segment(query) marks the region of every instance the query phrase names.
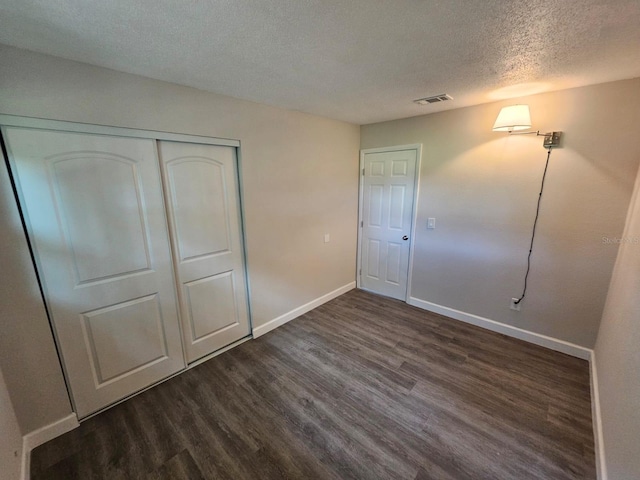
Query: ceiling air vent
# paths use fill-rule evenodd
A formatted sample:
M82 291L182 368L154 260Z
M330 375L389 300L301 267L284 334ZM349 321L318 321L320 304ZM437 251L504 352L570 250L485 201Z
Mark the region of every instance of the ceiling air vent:
M429 97L414 100L413 102L418 104L421 105L425 105L442 102L450 100L454 100L453 99L450 95L446 94L442 94Z

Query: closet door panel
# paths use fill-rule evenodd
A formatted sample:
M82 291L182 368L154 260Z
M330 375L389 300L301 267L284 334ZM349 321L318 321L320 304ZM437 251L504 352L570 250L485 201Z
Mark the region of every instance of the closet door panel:
M230 248L227 190L224 165L212 159L200 158L183 159L171 162L168 166L168 177L170 184L171 207L174 215L176 236L175 241L180 262L228 252ZM161 151L166 150L167 146L161 146ZM203 222L203 217L208 220Z
M3 131L43 285L77 413L81 418L180 370L185 366L181 343L167 229L154 141L148 140L8 127Z
M189 282L183 284L186 297L186 303L189 307L188 315L190 319L190 333L192 340L196 342L215 332L219 332L226 328L231 328L239 325L238 310L235 302L236 294L234 284L233 272L225 272Z
M172 234L175 268L178 279L184 340L187 360L191 362L250 334L240 221L239 194L235 148L163 141L158 146L163 172L163 178Z

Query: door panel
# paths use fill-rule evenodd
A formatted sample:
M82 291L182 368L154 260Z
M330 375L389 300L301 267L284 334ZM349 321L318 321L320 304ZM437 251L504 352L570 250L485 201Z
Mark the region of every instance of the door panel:
M385 162L383 161L379 161L371 160L370 172L370 176L373 177L382 177L384 176L385 166Z
M168 354L160 307L157 294L153 294L142 298L110 306L82 314L83 321L82 325L87 350L91 353L92 367L96 384L98 389L106 383L125 376L136 370L147 366L166 357Z
M407 160L395 160L393 161L392 162L392 176L398 176L403 177L407 176L408 170L408 164Z
M199 342L211 335L215 335L223 329L235 327L239 324L237 316L238 310L235 301L236 294L234 286L234 272L226 272L191 282L185 283L186 300L190 308L189 315L191 322L191 334L194 342Z
M206 255L211 255L228 251L230 242L227 218L227 203L224 173L224 165L215 162L197 158L195 159L172 162L168 167L170 196L174 214L176 234L176 244L181 262ZM207 212L208 222L202 222L202 210Z
M71 153L58 156L49 163L53 173L49 187L57 198L58 212L72 249L74 263L79 283L89 282L150 268L147 239L147 232L137 178L135 161L128 158L93 153L75 154ZM116 229L119 235L111 234ZM111 199L108 203L103 199Z
M405 185L390 185L389 213L389 229L399 230L402 231L405 226L405 209L406 187Z
M368 244L368 248L366 256L368 268L366 270L366 275L370 278L379 279L380 255L380 241L373 239L369 239Z
M370 193L369 203L368 201L369 209L368 219L369 217L368 227L382 227L382 215L383 207L382 203L384 199L384 190L383 185L370 185L369 189Z
M362 288L403 300L406 298L407 281L415 178L417 159L416 150L400 150L378 153L364 153L363 198L362 213L361 258L360 263L361 267L360 278Z
M3 131L29 229L50 312L77 413L80 419L185 367L182 350L171 266L170 249L162 199L161 184L153 140L148 140L8 127Z
M390 242L388 243L387 258L387 273L386 280L387 282L395 285L399 285L401 281L402 267L402 244L398 243Z
M171 227L173 231L175 267L178 280L185 349L188 361L192 362L250 334L241 232L235 148L162 141L159 145L163 176Z

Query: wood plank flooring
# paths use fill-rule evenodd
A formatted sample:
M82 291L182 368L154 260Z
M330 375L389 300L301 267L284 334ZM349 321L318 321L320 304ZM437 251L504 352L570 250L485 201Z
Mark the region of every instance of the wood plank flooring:
M354 290L256 340L250 341L82 423L80 427L32 451L32 479L389 479L518 479L596 479L587 362L411 307L405 303Z

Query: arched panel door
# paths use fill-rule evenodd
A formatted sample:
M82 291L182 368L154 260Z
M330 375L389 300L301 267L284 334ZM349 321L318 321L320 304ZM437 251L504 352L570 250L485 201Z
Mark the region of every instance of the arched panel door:
M235 148L218 146L162 141L158 146L163 172L163 178L172 234L175 269L178 280L184 343L188 362L194 361L250 334L240 218L239 195Z
M3 132L48 305L78 416L82 418L184 368L184 364L171 265L170 246L164 212L160 178L153 140L148 140L8 127Z

